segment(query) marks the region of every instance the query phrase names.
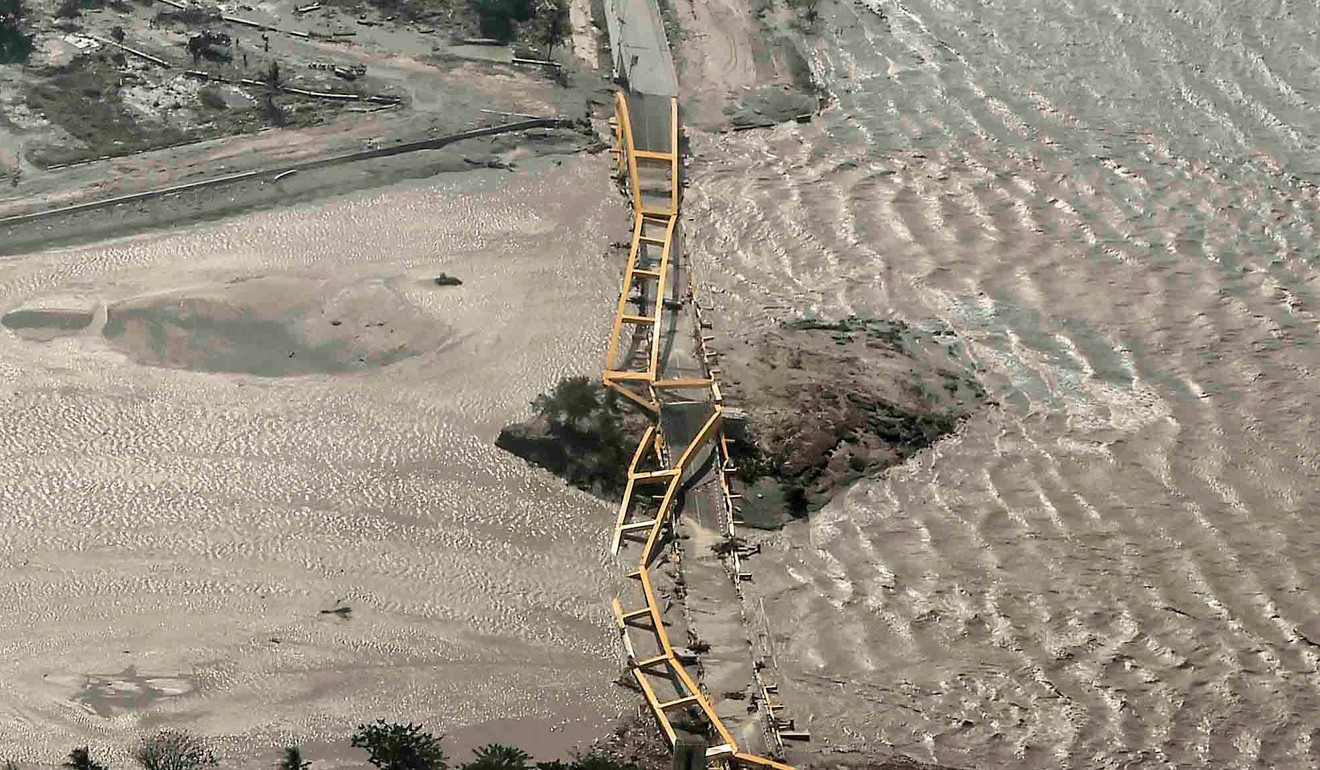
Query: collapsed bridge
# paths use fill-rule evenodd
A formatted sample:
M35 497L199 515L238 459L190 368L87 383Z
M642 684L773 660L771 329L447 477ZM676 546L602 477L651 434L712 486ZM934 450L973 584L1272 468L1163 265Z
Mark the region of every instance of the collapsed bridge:
M723 473L730 464L721 428L725 413L716 370L712 367L690 281L679 281L678 234L682 181L678 99L673 95L640 93L635 87L615 92L616 173L626 184L634 214L634 226L605 361L604 382L652 418L633 455L611 545L617 555L628 544L641 544L629 597L613 600L614 614L632 673L669 744L676 747L693 727L709 734L704 758L707 766L794 769L765 755L783 750L777 726L775 688L755 673L759 694L756 721L749 721L742 703L720 709L684 666L691 654L672 644L653 572L673 538L676 509L699 486L731 498ZM678 331L681 327L696 330L691 340ZM718 476L718 485L701 483Z

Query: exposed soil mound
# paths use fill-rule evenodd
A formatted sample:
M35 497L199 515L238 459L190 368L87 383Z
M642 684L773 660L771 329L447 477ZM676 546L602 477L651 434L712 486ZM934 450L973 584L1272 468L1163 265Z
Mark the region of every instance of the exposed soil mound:
M575 377L561 381L552 392L538 397L532 404L535 415L530 421L512 424L501 431L495 443L498 447L560 476L579 488L605 498L620 499L627 482L627 470L636 441L646 425L645 418L626 410L616 393L598 382L585 377Z
M148 296L111 305L103 334L110 344L134 360L149 365L214 372L277 376L345 373L386 366L442 346L448 335L445 327L407 303L383 282L357 282L333 285L315 279L282 276L239 279L221 285Z
M873 476L951 433L972 408L985 401L985 394L959 342L950 330L925 331L894 320L850 318L837 321L807 319L786 322L773 332L727 351L720 362L731 405L748 415L741 431L734 422L729 431L740 476L750 487L744 496L743 517L752 525L775 526L783 523L783 511L800 516L820 508L840 489L865 476Z

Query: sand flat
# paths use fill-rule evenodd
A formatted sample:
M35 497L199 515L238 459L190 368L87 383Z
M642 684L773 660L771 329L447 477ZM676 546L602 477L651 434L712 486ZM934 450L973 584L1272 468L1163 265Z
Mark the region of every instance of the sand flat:
M187 229L11 258L0 264L0 311L43 306L43 297L79 297L96 318L91 327L40 342L0 329L0 595L11 621L0 634L0 755L47 764L89 740L120 758L136 729L178 723L221 738L226 757L257 757L280 741L326 743L375 716L420 720L448 733L527 717L552 737L567 719L580 737L613 719L631 700L609 682L618 673L607 604L619 575L604 546L613 513L603 504L493 448L499 426L525 415L529 401L564 375L596 372L618 277L601 254L629 222L600 156L527 163L527 171L475 171ZM319 302L343 319L333 333L358 346L388 351L392 336L406 338L410 356L349 370L251 373L209 370L196 346L245 345L258 329L239 324L210 338L190 337L180 358L147 359L99 334L116 307L168 307L170 297L191 296L189 312L231 321L247 312L275 324L280 291L226 292L229 282L267 277L334 289L287 292L289 338L320 345L332 329L308 328ZM437 287L428 279L442 271L463 278L461 287ZM352 607L349 619L321 612L339 602Z

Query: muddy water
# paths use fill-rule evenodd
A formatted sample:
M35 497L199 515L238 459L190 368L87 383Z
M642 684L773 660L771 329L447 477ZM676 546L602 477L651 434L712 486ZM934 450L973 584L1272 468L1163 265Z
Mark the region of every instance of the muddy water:
M564 375L597 372L617 282L601 253L630 221L598 157L518 172L483 171L182 231L0 260L0 314L16 311L0 334L0 600L8 620L0 631L0 756L51 766L72 747L88 742L123 753L137 729L176 723L222 738L225 758L272 761L279 741L329 746L360 721L382 717L418 720L447 733L509 739L539 735L538 753L552 755L596 734L633 700L609 683L619 670L606 599L615 593L617 572L605 546L613 515L607 506L494 449L493 437L508 420L524 417L530 399ZM442 271L463 278L463 286L437 287L431 279ZM274 365L283 356L313 359L301 370ZM321 350L351 350L349 366ZM348 617L322 611L349 606Z
M755 577L778 633L784 697L821 746L895 747L922 758L986 768L1303 768L1320 766L1320 556L1317 319L1317 153L1320 10L1312 3L1242 0L1045 2L885 0L831 10L818 61L838 104L817 124L698 141L688 234L704 279L724 290L725 322L755 329L788 305L808 310L940 319L964 334L1000 406L975 419L957 436L880 482L861 485L759 556Z

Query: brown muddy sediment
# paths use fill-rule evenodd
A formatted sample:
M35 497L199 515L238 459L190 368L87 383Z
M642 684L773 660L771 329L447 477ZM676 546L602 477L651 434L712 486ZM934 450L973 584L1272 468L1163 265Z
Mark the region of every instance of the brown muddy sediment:
M961 420L986 401L986 394L961 344L951 331L937 327L923 329L899 320L848 317L839 320L791 319L755 338L733 343L720 359L728 405L747 414L745 419L730 422L731 451L744 494L743 517L752 526L773 527L822 507L840 491L861 478L875 476L953 432Z

